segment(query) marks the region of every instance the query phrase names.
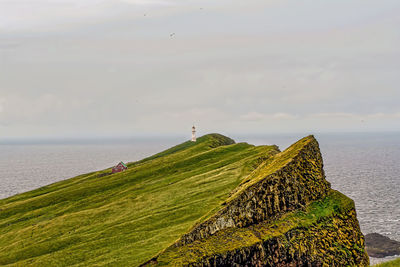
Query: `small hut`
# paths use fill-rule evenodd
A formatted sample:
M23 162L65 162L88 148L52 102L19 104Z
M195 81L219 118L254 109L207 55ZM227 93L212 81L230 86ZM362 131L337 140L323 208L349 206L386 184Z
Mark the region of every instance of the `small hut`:
M116 166L112 168L112 173L116 173L124 171L128 168L126 164L121 161L121 162L116 165Z

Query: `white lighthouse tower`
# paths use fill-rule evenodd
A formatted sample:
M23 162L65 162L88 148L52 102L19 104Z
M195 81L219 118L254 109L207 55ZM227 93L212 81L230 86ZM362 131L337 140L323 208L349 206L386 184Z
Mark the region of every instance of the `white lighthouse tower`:
M191 140L192 142L196 142L196 134L195 136L196 132L194 124L192 127L192 136Z

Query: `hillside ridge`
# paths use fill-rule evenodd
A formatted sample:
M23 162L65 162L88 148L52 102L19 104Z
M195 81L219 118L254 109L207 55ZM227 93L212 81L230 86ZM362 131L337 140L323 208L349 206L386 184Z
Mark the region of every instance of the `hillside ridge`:
M154 256L181 236L196 222L220 205L245 177L257 167L260 160L271 156L279 152L275 146L264 146L258 147L244 143L235 144L233 140L222 135L212 134L198 138L198 142L186 142L155 157L141 161L128 163L128 170L120 173L104 175L110 173L110 169L85 174L0 200L0 265L21 266L88 266L93 265L136 266Z
M316 266L325 265L330 266L347 264L361 266L368 266L369 260L364 248L364 239L358 224L353 201L336 191L330 189L330 183L326 181L323 166L323 162L318 143L314 136L310 135L298 141L285 150L267 159L245 178L214 214L195 225L177 241L151 260L141 265L206 266L299 266L310 264ZM331 232L329 236L324 235Z
M236 143L228 137L218 134L210 134L198 138L196 142L188 141L136 162L128 162L128 170L110 175L110 169L88 173L31 191L0 200L0 265L15 266L122 266L159 265L192 266L294 266L305 264L337 266L346 262L359 266L367 266L368 258L364 249L364 240L359 228L353 202L342 194L331 189L325 178L322 158L317 140L312 136L305 137L282 152L275 146L256 146L245 143Z
M180 246L211 235L222 229L230 227L243 227L266 220L269 217L276 217L282 212L295 209L305 205L310 201L317 199L325 195L330 185L324 178L323 166L318 143L312 135L299 140L284 151L277 154L270 158L270 163L266 165L262 164L246 178L245 182L242 182L235 193L229 197L219 211L211 218L194 227L191 231L183 236L175 245ZM307 164L306 169L301 167L295 170L300 171L299 175L288 178L283 176L291 172L293 163L297 163L297 158L305 158L303 164ZM301 177L306 171L308 175L313 175L314 180L309 180L302 182ZM294 192L289 192L288 197L283 195L283 185L288 186L285 190ZM309 166L313 159L317 162L315 166ZM312 192L303 192L304 189L312 190ZM278 188L280 184L282 188ZM316 180L319 181L317 185Z

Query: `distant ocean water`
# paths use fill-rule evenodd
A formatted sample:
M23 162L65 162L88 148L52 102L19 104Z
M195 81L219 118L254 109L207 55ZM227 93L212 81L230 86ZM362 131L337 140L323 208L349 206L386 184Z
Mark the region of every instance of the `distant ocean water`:
M75 141L68 143L59 142L45 143L42 142L36 143L29 142L25 143L0 144L0 199L30 190L78 175L108 168L115 165L121 161L128 162L139 160L175 145L183 140L168 139L163 141L145 140L108 140L104 142L98 141L93 142Z
M363 233L378 232L400 242L400 134L381 133L383 134L316 134L323 156L327 180L331 182L332 187L352 198L356 204L358 219ZM0 144L0 198L4 198L81 174L110 167L121 161L127 162L136 161L186 140L178 139L148 140L110 140L103 142L41 143L26 143ZM282 150L302 137L302 135L267 135L263 136L233 136L236 141L244 141L255 145L270 144L277 144ZM372 259L372 264L380 260Z

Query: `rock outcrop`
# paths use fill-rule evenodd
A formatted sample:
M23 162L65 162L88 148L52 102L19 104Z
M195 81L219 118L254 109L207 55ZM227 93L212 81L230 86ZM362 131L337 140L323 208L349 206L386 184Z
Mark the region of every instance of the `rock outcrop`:
M302 211L291 212L280 219L270 223L262 223L241 229L229 229L223 230L208 238L180 247L171 247L162 253L157 259L157 264L179 266L368 266L368 258L364 249L364 240L359 228L353 202L342 194L332 190L323 200L314 202Z
M283 152L277 155L269 162L264 163L249 177L242 184L237 190L226 202L225 206L213 216L196 226L188 233L183 236L175 245L178 246L188 244L196 240L207 237L220 230L231 227L244 227L267 220L274 218L288 211L294 210L299 208L314 200L321 198L327 193L330 185L325 179L322 160L318 145L314 137L310 136L301 140Z
M341 266L346 265L369 266L369 260L364 248L364 238L359 228L353 201L338 192L330 189L330 184L325 179L322 158L318 143L312 135L300 140L287 149L264 162L239 186L215 213L204 218L171 246L144 265L205 266Z
M372 257L381 258L389 256L400 255L400 242L391 239L387 237L377 233L370 233L365 236L366 248L368 255Z

